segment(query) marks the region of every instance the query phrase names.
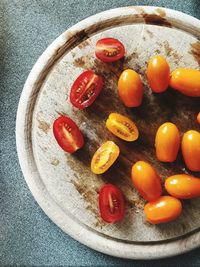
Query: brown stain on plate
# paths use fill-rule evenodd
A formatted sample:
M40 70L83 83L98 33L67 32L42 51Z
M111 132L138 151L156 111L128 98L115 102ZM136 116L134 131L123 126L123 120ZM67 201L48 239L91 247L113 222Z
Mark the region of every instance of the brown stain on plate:
M50 128L50 126L47 122L39 120L38 119L39 125L38 123L38 128L44 132L46 134L47 134Z
M57 159L53 159L51 162L52 165L57 166L59 165L60 161Z
M196 41L196 42L191 44L191 53L196 61L197 61L200 66L200 41Z
M146 24L157 25L161 26L172 27L171 23L168 20L161 16L156 14L144 14L142 15Z

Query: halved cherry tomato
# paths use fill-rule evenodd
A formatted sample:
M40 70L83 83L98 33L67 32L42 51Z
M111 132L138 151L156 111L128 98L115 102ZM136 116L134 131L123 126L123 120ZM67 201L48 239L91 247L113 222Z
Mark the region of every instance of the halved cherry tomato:
M200 178L197 178L193 176L185 174L177 174L179 175L174 175L170 177L167 178L165 182L165 187L168 193L173 196L177 198L184 199L188 199L200 196Z
M93 173L97 174L101 174L108 170L118 157L120 152L119 148L115 143L111 141L107 141L99 147L99 148L95 153L93 156L91 163L91 169Z
M118 92L121 99L125 106L130 107L136 107L140 105L142 101L143 91L143 85L140 77L138 73L131 69L127 69L122 72L118 81Z
M137 128L133 121L126 117L120 114L116 113L111 113L108 118L106 122L106 126L108 129L110 131L115 135L120 138L127 141L133 141L137 139L139 135L138 129Z
M188 96L196 97L200 97L200 71L198 70L187 68L181 68L174 70L171 74L170 85L171 87Z
M93 71L89 70L86 70L88 71L83 72L75 81L72 86L70 93L70 100L73 106L74 106L80 109L83 109L91 105L95 100L100 93L102 89L103 85L103 81L101 77L102 76L96 75Z
M200 111L197 116L197 121L200 125Z
M75 122L73 120L66 116L61 116L55 120L53 126L53 132L56 140L60 147L65 151L69 153L73 153L77 150L81 148L83 146L84 142L83 136Z
M100 214L103 220L108 223L114 223L118 222L123 219L125 212L125 206L123 194L119 188L111 184L107 184L101 188L99 195L99 204Z
M157 131L155 141L156 155L158 160L164 162L171 162L175 161L177 156L180 145L180 136L179 131L175 124L169 122L165 122L167 123L162 124Z
M162 196L156 200L152 202L147 203L144 208L144 212L146 216L147 221L153 224L157 224L164 223L174 220L181 214L182 210L182 206L181 201L171 196Z
M99 40L98 40L96 44L95 53L97 58L104 62L112 62L116 61L120 59L124 56L125 52L125 50L124 46L119 40L112 38L104 38Z
M200 134L199 132L194 130L189 130L191 131L187 131L183 136L182 143L182 152L184 159L186 165L189 170L194 171L200 171Z
M161 184L160 182L160 178L153 167L148 163L143 161L138 161L133 165L132 169L131 178L132 176L132 181L135 187L139 192L145 200L150 201L157 200L155 199L159 198L162 192Z
M169 84L170 76L170 69L168 64L165 58L161 56L155 56L150 59L147 69L147 78L150 86L153 92L159 93L164 92L167 88Z

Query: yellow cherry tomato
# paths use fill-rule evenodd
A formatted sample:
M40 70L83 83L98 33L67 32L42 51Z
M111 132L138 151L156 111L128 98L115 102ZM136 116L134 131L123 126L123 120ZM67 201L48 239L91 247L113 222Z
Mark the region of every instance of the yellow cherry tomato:
M157 200L155 199L159 198L162 192L161 184L160 182L160 178L153 167L148 163L143 161L137 161L133 166L131 175L132 181L135 187L139 192L145 200L150 201Z
M91 169L93 173L97 174L101 174L108 170L118 157L120 152L119 148L115 143L111 141L107 141L99 147L99 148L95 153L93 156L91 163Z
M136 126L133 121L128 118L127 117L117 113L111 113L108 118L106 122L106 126L110 132L111 132L118 137L124 140L129 141L134 141L138 138L139 134L138 130Z
M200 111L197 116L197 121L200 125Z
M165 187L168 193L173 196L177 198L184 199L188 199L200 196L200 178L197 178L193 176L185 174L177 174L179 175L174 175L170 177L167 178L165 182Z
M148 82L153 92L159 93L164 92L167 88L169 84L170 76L170 68L165 58L162 56L161 56L158 55L151 58L148 64L147 71L147 76Z
M171 87L188 96L197 97L199 97L200 95L200 71L198 70L187 68L178 68L171 73L170 84Z
M199 132L194 130L189 130L191 131L187 131L183 136L182 143L182 152L185 163L188 169L192 171L200 171L200 134Z
M157 131L155 141L156 155L158 160L164 162L171 162L175 161L177 156L180 145L180 136L179 131L175 124L174 124L170 122L165 122L167 123L162 124Z
M144 208L144 212L146 216L147 221L153 224L157 224L164 223L174 220L181 214L182 210L182 206L181 201L171 196L162 196L156 200L152 202L147 203Z
M131 69L126 69L128 70L124 70L120 76L118 83L118 92L121 99L125 106L130 107L136 107L140 105L142 101L143 91L143 85L140 77L138 73Z

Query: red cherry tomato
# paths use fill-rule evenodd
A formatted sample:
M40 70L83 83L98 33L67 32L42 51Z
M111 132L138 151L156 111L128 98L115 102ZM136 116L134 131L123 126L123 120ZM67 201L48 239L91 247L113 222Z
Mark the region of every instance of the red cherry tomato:
M70 93L70 100L73 106L77 107L79 109L83 109L91 105L95 100L100 93L102 89L103 85L103 81L101 76L97 75L93 72L93 71L90 70L83 72L75 81L72 86Z
M123 219L125 211L125 206L123 194L119 188L111 184L107 184L101 188L99 195L99 204L100 214L103 220L108 223L115 223Z
M105 38L97 41L96 46L95 53L97 58L104 62L112 62L116 61L120 59L124 56L125 52L125 50L124 46L119 40L112 38Z
M83 136L75 122L68 117L64 116L61 116L55 120L53 126L53 132L56 140L60 147L65 151L69 153L72 153L79 149L83 146L84 142Z

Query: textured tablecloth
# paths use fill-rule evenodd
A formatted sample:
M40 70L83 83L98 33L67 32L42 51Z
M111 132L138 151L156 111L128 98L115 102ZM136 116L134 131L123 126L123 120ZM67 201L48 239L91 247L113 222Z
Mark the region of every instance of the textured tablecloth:
M115 258L102 254L90 249L71 238L59 229L45 214L38 205L31 194L26 184L19 166L16 150L15 141L15 124L16 112L19 99L24 83L33 65L41 54L52 41L64 31L72 25L89 16L104 10L117 7L131 5L156 5L176 9L192 15L200 19L200 0L177 1L171 0L155 1L111 0L105 1L101 0L62 0L58 1L42 0L0 0L0 266L10 265L43 266L145 266L185 266L189 267L200 266L200 248L186 254L172 258L155 261L134 261Z

